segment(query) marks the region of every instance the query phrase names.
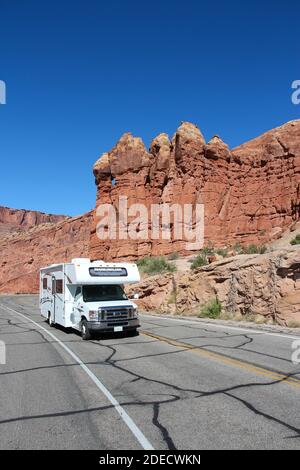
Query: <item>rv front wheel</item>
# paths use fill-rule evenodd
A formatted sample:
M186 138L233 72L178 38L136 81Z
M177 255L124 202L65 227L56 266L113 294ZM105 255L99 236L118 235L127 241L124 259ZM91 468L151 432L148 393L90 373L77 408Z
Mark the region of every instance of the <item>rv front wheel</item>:
M90 330L89 330L87 321L84 318L81 323L81 335L83 340L90 340L92 337Z
M127 332L127 336L132 337L138 336L139 335L139 331L136 329L132 329L134 330L130 330Z

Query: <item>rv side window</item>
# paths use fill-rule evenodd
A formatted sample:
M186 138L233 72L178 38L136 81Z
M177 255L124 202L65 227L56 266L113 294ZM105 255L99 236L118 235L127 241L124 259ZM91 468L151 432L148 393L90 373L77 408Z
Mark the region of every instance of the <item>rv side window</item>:
M47 280L47 278L43 278L43 289L47 289L48 285Z
M56 293L61 294L63 293L63 281L61 280L56 280Z

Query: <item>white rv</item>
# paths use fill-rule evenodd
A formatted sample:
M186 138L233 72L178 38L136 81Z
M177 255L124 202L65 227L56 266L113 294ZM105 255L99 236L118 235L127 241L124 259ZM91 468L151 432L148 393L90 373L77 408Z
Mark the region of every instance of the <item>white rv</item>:
M94 333L105 332L128 332L133 335L137 333L137 329L140 325L136 305L127 296L124 291L123 284L139 282L140 276L136 264L126 263L106 263L102 261L93 261L83 258L73 259L71 263L53 265L40 269L40 303L41 315L46 318L51 326L58 324L64 327L70 327L80 331L84 340L90 339ZM134 298L139 297L135 294Z

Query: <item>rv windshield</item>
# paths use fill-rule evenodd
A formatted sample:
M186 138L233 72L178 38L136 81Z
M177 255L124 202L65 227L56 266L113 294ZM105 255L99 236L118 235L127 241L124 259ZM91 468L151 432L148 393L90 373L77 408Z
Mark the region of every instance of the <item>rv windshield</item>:
M110 301L127 300L127 297L121 285L90 285L88 286L83 286L83 298L84 302Z

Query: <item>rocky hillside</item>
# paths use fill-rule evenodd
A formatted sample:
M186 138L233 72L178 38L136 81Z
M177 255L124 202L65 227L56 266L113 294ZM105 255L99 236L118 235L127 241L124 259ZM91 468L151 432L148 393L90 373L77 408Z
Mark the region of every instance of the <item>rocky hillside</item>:
M145 147L141 139L126 133L111 151L105 154L95 163L94 170L98 191L96 205L111 203L118 209L119 196L128 196L128 206L134 203L144 204L148 207L154 203L176 203L180 205L200 203L205 203L205 240L216 246L222 246L238 243L251 243L262 244L280 236L284 230L300 218L300 120L295 120L268 132L263 135L232 150L216 135L207 144L201 132L195 125L186 122L181 125L170 141L166 134L161 134L152 141L149 152ZM91 257L109 259L132 259L142 257L148 254L166 254L176 252L187 254L185 240L124 240L120 239L105 241L99 239L96 234L96 227L100 219L95 215L91 237ZM132 221L129 217L127 225Z
M300 244L292 246L291 241L300 236L300 221L290 230L286 231L282 237L269 245L265 254L238 254L226 256L216 256L217 260L209 264L195 269L191 269L191 262L193 257L179 258L172 262L176 267L176 272L153 275L144 275L142 281L134 286L130 287L129 292L138 292L140 297L138 303L142 310L177 314L198 315L203 307L217 298L220 303L223 314L232 314L236 317L255 316L261 316L265 321L272 320L276 323L287 325L292 322L300 325Z
M203 307L215 299L219 300L223 312L244 315L260 315L281 324L288 324L291 320L300 323L300 249L296 247L257 255L239 255L222 260L194 270L183 272L159 274L145 279L137 285L131 288L131 292L138 292L140 296L139 305L141 309L150 311L198 315Z
M75 257L89 257L89 237L91 228L92 212L79 217L69 218L56 223L45 223L29 228L21 233L15 233L6 238L0 239L0 293L36 293L39 289L38 281L40 268L56 262L63 262L68 261Z
M58 215L46 214L41 212L28 210L23 210L13 209L2 206L0 206L0 238L2 238L12 234L16 232L21 232L33 227L43 224L48 223L56 223L66 219L67 217L62 215Z

